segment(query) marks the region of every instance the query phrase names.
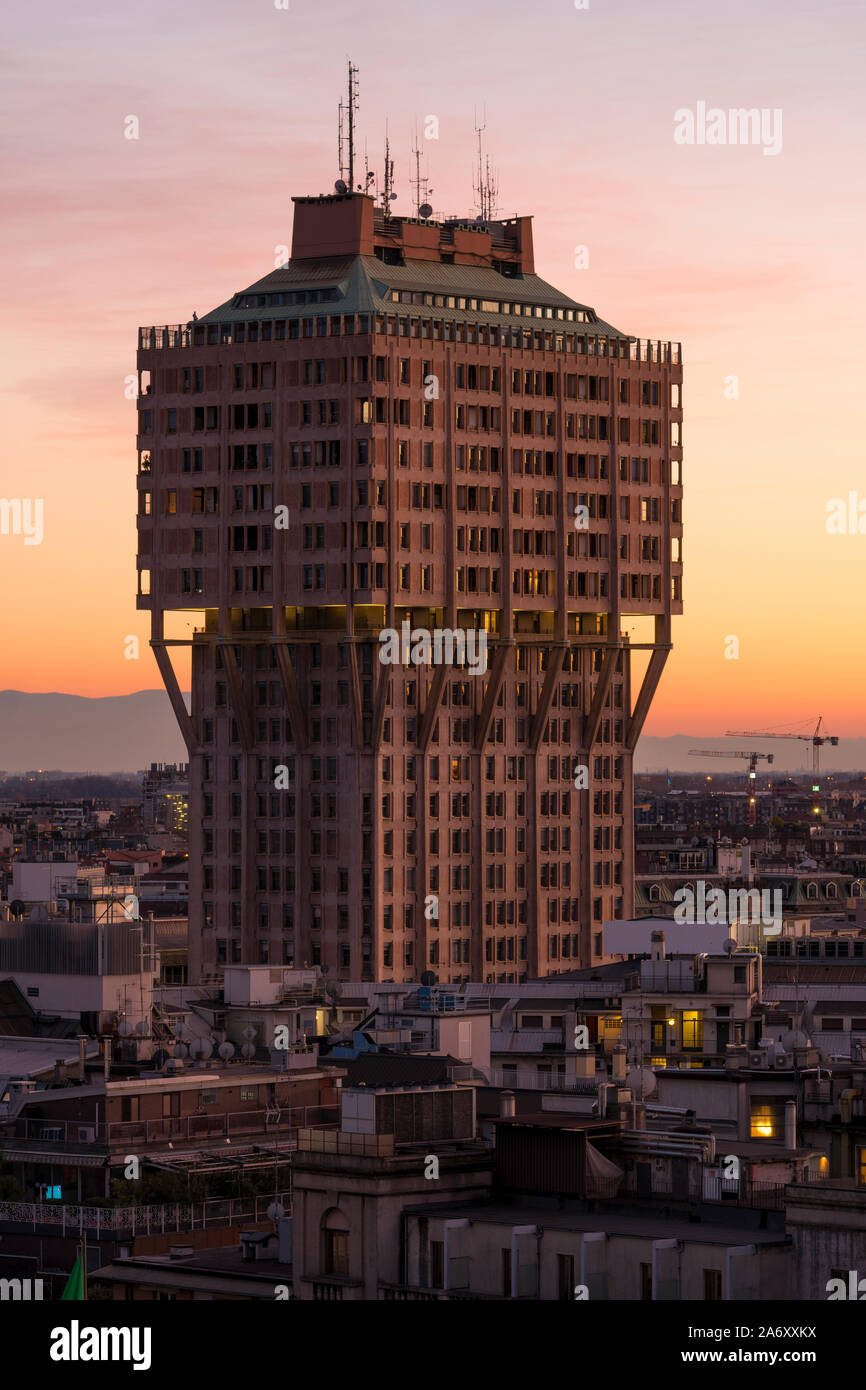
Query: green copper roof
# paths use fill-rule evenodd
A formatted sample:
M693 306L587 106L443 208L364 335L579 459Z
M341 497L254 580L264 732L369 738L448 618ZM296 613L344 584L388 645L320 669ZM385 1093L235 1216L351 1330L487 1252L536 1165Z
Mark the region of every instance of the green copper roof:
M324 313L434 313L439 317L570 331L585 331L604 336L628 337L597 317L594 310L577 302L534 274L510 277L491 268L434 261L413 261L397 265L386 264L374 256L359 256L307 261L295 261L274 270L200 319L199 323L244 321L252 317L303 317ZM585 321L540 319L512 312L400 303L391 299L391 290L427 293L447 298L473 298L489 303L575 310L586 316ZM333 297L326 300L295 304L243 305L244 297L303 291L334 290Z

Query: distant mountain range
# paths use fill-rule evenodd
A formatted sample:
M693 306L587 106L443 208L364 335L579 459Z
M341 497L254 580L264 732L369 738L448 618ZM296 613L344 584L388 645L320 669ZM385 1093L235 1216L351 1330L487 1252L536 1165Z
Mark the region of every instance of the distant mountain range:
M151 762L186 762L186 750L165 691L153 689L117 697L91 698L59 693L30 693L10 690L0 691L0 771L11 773L40 769L73 772L133 772L150 767Z
M163 690L144 690L126 696L91 698L58 693L29 693L9 690L0 692L0 772L17 773L38 769L109 773L134 772L149 767L150 763L186 761L186 751L167 696ZM793 740L739 740L697 734L641 738L637 749L636 771L735 772L745 764L734 759L702 759L688 755L694 747L728 752L753 745L774 755L773 772L798 772L811 768L811 745ZM836 748L826 745L821 750L821 766L824 771L866 770L866 738L843 739Z

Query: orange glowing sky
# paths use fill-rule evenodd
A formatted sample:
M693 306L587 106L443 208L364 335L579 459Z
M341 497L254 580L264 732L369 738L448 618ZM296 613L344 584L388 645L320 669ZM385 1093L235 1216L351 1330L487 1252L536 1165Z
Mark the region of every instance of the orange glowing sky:
M674 650L646 726L648 735L762 727L822 714L834 734L861 735L866 652L863 616L866 535L827 535L826 502L866 488L861 439L864 170L860 97L866 30L861 0L821 3L592 0L586 11L560 0L529 5L487 0L316 5L300 0L279 11L269 0L69 6L50 1L11 16L4 69L5 217L2 232L4 421L0 497L44 498L45 540L27 548L20 536L0 535L0 687L110 696L162 684L148 650L146 616L135 611L135 407L123 394L140 324L180 322L210 309L272 268L275 246L291 241L291 195L330 191L335 176L335 116L347 51L360 67L360 130L377 165L388 115L401 212L411 213L409 151L413 123L435 113L441 137L424 143L436 214L471 210L474 107L486 105L487 141L499 173L501 213L533 213L537 271L627 333L682 340L685 363L685 615L674 624ZM673 141L674 111L711 106L782 109L783 152L767 157L759 147L679 146ZM128 634L141 638L141 659L123 658ZM589 247L589 269L574 269L575 246ZM123 138L129 114L141 122L138 141ZM739 638L739 660L725 660L725 639ZM725 399L725 381L738 378L739 399Z

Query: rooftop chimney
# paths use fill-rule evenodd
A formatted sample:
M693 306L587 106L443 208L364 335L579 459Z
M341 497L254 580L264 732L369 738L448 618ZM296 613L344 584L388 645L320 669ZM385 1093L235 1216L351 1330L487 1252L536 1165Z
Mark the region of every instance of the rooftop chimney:
M663 930L654 930L651 934L651 959L655 961L662 961L666 959L665 934Z

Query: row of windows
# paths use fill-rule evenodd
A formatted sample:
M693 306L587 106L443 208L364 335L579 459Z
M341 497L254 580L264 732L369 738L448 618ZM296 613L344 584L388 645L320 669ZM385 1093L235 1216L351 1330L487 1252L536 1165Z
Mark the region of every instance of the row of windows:
M142 350L185 346L224 345L303 338L366 335L372 332L381 335L452 342L465 342L472 345L519 348L525 351L564 352L583 356L620 359L650 363L681 362L680 343L623 339L605 335L533 330L515 327L404 317L378 313L373 316L368 314L328 315L300 318L195 324L179 329L142 328L139 334L139 345Z
M454 373L455 386L460 389L501 392L501 367L457 362ZM232 389L269 389L276 385L276 362L252 362L232 365ZM512 394L545 395L552 398L556 393L556 377L554 373L512 368L510 380ZM609 401L609 378L605 376L566 374L565 393L568 398ZM659 406L660 401L660 383L652 380L632 381L625 377L618 379L618 400L628 405L632 386L641 405ZM328 383L328 365L325 359L306 359L302 365L303 385L324 385ZM183 367L181 374L181 391L199 393L205 389L205 366ZM370 358L357 356L354 360L353 380L366 382L370 375ZM401 384L412 384L412 360L402 357L398 360L396 380ZM377 356L374 360L374 379L379 382L388 382L388 358ZM335 379L334 367L339 369L339 379L344 383L348 378L348 358L331 359L331 380ZM424 385L432 372L432 362L426 361L419 364L418 385ZM175 385L165 381L165 390L173 390Z

